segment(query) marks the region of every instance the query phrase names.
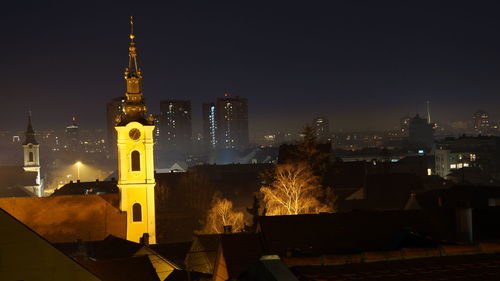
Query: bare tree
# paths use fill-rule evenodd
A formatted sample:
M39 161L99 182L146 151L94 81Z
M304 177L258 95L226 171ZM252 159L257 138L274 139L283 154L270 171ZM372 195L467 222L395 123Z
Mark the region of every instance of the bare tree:
M205 222L204 227L199 233L207 234L224 233L224 226L231 226L233 232L241 232L244 227L244 216L242 212L237 212L233 210L233 204L229 199L223 198L220 193L216 193L213 197L211 207L208 212Z
M289 215L306 214L324 212L331 212L334 210L329 206L321 202L320 198L324 197L324 193L320 186L318 178L313 172L308 164L301 162L300 163L276 165L274 176L274 181L268 186L261 187L260 191L264 196L263 200L267 211L266 215Z

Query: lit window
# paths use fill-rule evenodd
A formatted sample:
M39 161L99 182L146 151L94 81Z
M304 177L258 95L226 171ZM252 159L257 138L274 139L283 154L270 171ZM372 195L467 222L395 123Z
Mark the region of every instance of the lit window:
M470 154L470 161L475 161L476 159L476 155L474 154Z
M142 221L142 208L140 204L139 203L135 203L132 208L133 221L135 222L139 222Z
M469 167L469 163L463 163L463 167Z
M458 163L460 164L457 164L457 168L459 168L459 169L463 167L462 163Z
M456 164L450 164L450 169L456 169L456 167L457 169Z

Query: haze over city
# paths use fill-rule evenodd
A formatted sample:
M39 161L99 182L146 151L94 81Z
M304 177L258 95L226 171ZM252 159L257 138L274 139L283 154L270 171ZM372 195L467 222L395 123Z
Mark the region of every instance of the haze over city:
M226 92L249 100L250 136L252 140L262 134L282 130L296 132L317 115L327 116L334 130L352 131L393 129L398 126L399 118L408 114L425 113L426 100L430 100L433 119L441 123L470 120L472 113L479 109L487 110L493 120L499 119L500 63L500 40L496 33L500 24L497 16L498 4L492 1L478 3L473 6L461 1L421 1L403 4L399 1L365 2L342 1L314 3L309 5L299 2L260 2L238 3L229 1L204 3L167 2L153 6L127 1L118 6L88 3L77 8L68 3L54 1L30 5L8 2L0 21L4 43L0 45L3 61L2 75L3 97L10 104L0 112L0 128L14 130L23 128L26 112L31 109L40 129L63 128L74 115L85 128L104 128L105 114L103 104L124 92L122 73L126 63L127 15L134 14L139 22L137 26L140 60L145 76L144 90L151 113L159 112L159 101L166 99L183 99L192 101L194 129L201 132L201 103L220 97Z
M151 7L142 1L121 1L113 4L46 1L3 4L0 14L1 39L0 182L0 280L45 281L319 281L360 280L406 281L423 280L500 280L500 35L499 3L449 1L344 1L322 2L163 1Z

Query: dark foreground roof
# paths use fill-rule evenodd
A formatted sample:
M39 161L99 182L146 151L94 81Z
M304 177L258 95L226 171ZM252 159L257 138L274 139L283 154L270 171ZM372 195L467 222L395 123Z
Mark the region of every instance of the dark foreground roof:
M119 192L116 181L99 181L98 180L91 182L79 182L81 181L67 183L59 189L55 190L52 196L69 195L76 195L99 194L110 194Z
M89 260L85 261L80 261L80 263L87 267L91 271L103 280L108 281L161 281L158 276L148 257L146 256L139 257L133 257L100 261L93 261Z
M299 280L323 280L321 281L334 280L397 281L438 280L500 280L500 254L483 254L479 255L467 255L405 260L390 261L367 263L355 263L340 265L306 266L296 266L291 268L292 272L297 276Z
M143 245L110 235L101 241L81 241L69 243L56 243L54 246L68 255L75 258L88 257L97 260L102 260L122 258L132 257L137 251L143 247Z
M419 211L386 211L358 212L327 214L284 216L272 216L260 217L258 229L261 233L267 254L307 256L330 253L353 253L365 251L372 251L398 249L402 247L431 247L437 244L435 240L441 240L448 235L449 224L454 223L454 210L436 210L435 212Z
M212 279L212 275L204 273L196 272L192 271L188 272L184 270L175 270L163 281L211 281Z

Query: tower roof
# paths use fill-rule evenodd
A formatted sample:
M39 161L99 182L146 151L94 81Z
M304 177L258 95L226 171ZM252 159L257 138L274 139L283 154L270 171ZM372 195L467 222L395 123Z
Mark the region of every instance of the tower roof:
M153 121L153 117L146 117L147 106L144 104L142 89L142 73L138 65L137 58L137 53L135 44L134 21L133 16L130 19L130 26L131 30L129 36L130 40L129 49L129 63L125 70L124 75L126 82L126 100L123 108L124 116L118 120L118 125L123 125L135 121L145 125L152 125Z
M23 144L24 145L30 144L37 145L38 143L35 138L35 132L32 126L31 117L31 112L29 112L28 117L28 125L25 134L25 140Z

